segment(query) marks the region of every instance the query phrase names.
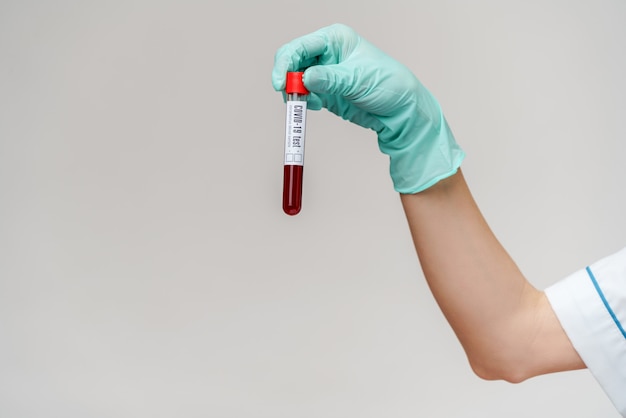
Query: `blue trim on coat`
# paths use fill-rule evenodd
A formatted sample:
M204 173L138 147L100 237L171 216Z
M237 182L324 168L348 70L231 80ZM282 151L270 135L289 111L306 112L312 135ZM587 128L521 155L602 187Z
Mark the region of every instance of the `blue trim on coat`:
M610 315L613 319L616 325L626 340L626 332L623 327L619 320L612 309L604 295L597 281L590 268L591 267L586 267L586 270L596 290Z

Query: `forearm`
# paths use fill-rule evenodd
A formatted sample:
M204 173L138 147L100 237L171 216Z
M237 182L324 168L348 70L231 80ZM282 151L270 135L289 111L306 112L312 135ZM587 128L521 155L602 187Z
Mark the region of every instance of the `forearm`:
M585 367L565 335L544 294L536 289L528 282L489 228L472 197L460 169L457 174L420 193L414 194L400 194L419 259L430 289L465 350L472 367L479 376L489 379L500 378L511 381L520 381L535 375Z

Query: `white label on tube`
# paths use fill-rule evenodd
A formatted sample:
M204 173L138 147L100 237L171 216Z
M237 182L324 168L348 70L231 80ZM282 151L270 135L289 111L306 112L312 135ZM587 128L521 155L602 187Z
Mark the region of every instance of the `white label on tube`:
M306 121L307 101L287 101L286 125L285 138L285 153L284 165L304 165L305 133Z

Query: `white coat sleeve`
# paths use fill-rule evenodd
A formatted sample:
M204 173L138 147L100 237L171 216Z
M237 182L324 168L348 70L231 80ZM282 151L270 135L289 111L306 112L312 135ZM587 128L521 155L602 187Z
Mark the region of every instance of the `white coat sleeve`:
M588 267L569 276L546 289L545 293L564 330L578 353L590 371L602 387L622 416L626 416L626 248L614 254L604 258Z

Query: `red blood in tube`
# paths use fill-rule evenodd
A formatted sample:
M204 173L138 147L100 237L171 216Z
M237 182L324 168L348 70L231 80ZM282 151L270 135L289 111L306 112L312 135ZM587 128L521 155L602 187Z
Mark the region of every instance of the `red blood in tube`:
M303 165L284 165L283 201L283 211L289 215L295 215L299 213L301 209L302 190L303 178Z

